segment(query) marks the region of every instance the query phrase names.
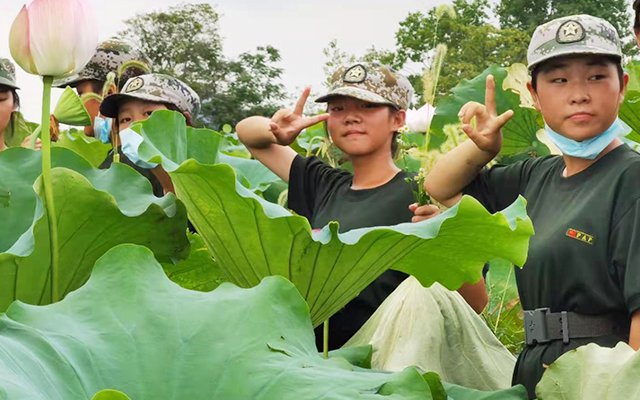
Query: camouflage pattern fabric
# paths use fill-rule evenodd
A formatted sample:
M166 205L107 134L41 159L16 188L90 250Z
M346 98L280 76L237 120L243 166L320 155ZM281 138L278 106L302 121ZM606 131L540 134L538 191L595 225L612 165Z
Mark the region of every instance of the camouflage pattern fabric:
M15 68L12 62L8 59L4 58L0 58L0 85L4 85L10 87L14 89L19 89L16 83L15 72Z
M200 99L197 93L187 85L178 79L167 75L154 73L137 76L128 80L120 93L107 96L103 101L100 107L100 113L105 116L114 118L117 117L119 104L126 99L136 99L159 103L166 103L174 105L181 112L187 112L192 116L197 115L200 107Z
M135 61L145 64L148 70L134 67L127 68L120 79L121 83L133 77L150 72L152 67L152 63L144 53L127 41L114 38L111 38L99 44L94 55L87 65L80 71L76 74L63 78L55 80L53 84L54 87L76 86L83 81L89 80L106 81L107 73L112 72L117 73L119 67L126 62Z
M529 44L527 58L529 71L544 61L561 56L581 54L592 54L613 56L622 59L621 43L616 29L606 20L588 15L574 15L553 20L537 27Z
M328 93L316 99L315 102L326 102L334 96L346 96L373 103L388 104L400 109L408 109L413 96L413 89L408 79L395 71L390 67L381 64L360 62L351 65L339 67L332 75L330 79L330 89Z

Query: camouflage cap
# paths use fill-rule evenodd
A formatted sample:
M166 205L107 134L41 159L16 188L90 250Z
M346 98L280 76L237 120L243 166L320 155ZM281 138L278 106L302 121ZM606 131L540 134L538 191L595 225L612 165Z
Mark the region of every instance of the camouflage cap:
M8 86L14 89L19 89L16 83L15 68L12 62L8 59L4 58L0 58L0 85Z
M315 102L326 102L336 96L346 96L373 103L388 104L400 109L408 109L413 96L413 89L408 79L395 71L390 67L376 63L369 63L361 62L355 64L339 67L332 75L330 79L330 89L328 93L316 99Z
M529 70L544 61L561 56L583 54L592 54L613 56L622 59L621 43L616 29L606 20L588 15L574 15L556 19L538 26L532 36L528 49L527 57Z
M154 73L137 76L128 80L120 93L111 95L106 97L101 104L100 109L101 114L108 117L117 117L119 104L126 99L136 99L159 103L166 103L174 105L181 112L187 112L192 116L197 115L200 107L200 99L197 93L187 85L178 79L167 75Z
M126 62L132 61L136 61L146 65L147 70L137 68L133 66L126 69L121 78L121 83L133 77L147 73L151 71L152 64L150 60L143 52L127 41L115 38L111 38L99 44L94 55L85 67L77 73L68 77L55 80L53 84L54 87L76 86L83 81L90 80L106 81L107 73L112 72L117 73L119 67Z

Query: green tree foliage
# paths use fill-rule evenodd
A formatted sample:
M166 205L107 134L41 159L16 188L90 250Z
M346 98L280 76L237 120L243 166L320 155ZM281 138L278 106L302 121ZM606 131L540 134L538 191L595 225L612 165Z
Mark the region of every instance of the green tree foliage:
M490 65L506 66L518 62L524 62L529 39L528 35L520 29L510 28L502 29L491 24L490 8L487 0L455 0L453 4L457 18L452 18L446 13L439 19L435 6L425 14L421 12L410 13L401 23L396 35L396 56L393 64L400 69L408 62L420 62L429 65L436 44L441 43L447 45L448 51L439 82L438 95L446 93L463 79L469 79L479 74ZM410 77L417 91L423 90L418 77Z
M219 14L208 4L183 4L166 10L137 15L124 21L126 28L119 35L139 44L141 48L154 63L154 72L172 75L186 82L201 96L202 107L198 120L208 126L217 129L226 123L234 123L247 116L257 114L269 115L280 107L279 103L285 96L284 86L279 81L282 71L274 65L280 60L279 51L271 46L257 47L255 51L242 53L235 59L227 59L223 53L222 40L219 30Z

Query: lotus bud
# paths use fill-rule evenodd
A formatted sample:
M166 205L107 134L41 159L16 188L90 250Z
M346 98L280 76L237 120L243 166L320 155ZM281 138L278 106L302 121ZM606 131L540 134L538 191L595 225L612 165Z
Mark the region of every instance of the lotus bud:
M417 110L413 109L408 109L406 112L406 116L405 127L408 131L413 132L427 132L430 126L432 118L435 114L435 108L426 102L422 107Z
M27 6L23 6L11 27L9 38L10 52L17 64L28 73L43 76L62 77L78 72L92 58L98 43L97 24L89 6L88 0L34 0Z

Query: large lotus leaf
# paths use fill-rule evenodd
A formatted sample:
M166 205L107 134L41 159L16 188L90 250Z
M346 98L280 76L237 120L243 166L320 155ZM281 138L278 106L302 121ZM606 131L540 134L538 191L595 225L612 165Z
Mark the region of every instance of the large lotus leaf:
M376 372L351 365L343 358L324 359L317 353L307 305L293 285L281 277L269 277L253 289L242 289L230 284L224 284L214 291L207 293L185 290L168 280L151 252L141 246L121 245L110 250L98 260L88 282L60 302L46 306L30 306L16 301L0 318L0 397L8 399L52 400L89 399L101 390L100 399L150 399L334 399L432 399L430 388L417 370L409 368L399 373Z
M536 394L539 399L580 400L607 400L636 399L640 398L640 382L638 378L640 374L640 353L635 351L625 343L621 342L614 348L606 348L593 344L580 347L563 355L548 367L541 380L536 387Z
M619 117L632 128L633 131L627 136L628 139L640 143L640 91L627 91L625 95L624 101L619 110Z
M491 66L476 77L470 80L464 80L458 85L452 89L452 94L437 101L436 113L431 126L431 130L434 135L444 136L444 125L459 123L458 112L463 105L471 100L484 104L486 81L487 75L493 74L496 85L496 103L498 113L502 113L510 109L514 111L514 117L503 127L503 145L500 156L512 156L518 154L527 154L533 156L540 156L550 154L549 150L536 136L538 131L544 127L542 120L538 117L539 113L535 109L520 106L520 96L511 89L507 90L502 87L508 76L507 69L495 66ZM519 70L516 68L511 70L512 77L507 81L507 86L512 88L515 81L521 82Z
M177 112L162 110L153 113L151 117L143 122L133 125L132 129L141 135L144 140L139 148L140 157L145 160L157 163L162 163L165 169L174 170L180 164L188 159L194 159L204 164L212 164L216 162L222 162L232 165L236 171L239 179L244 185L252 190L264 191L273 183L280 180L277 176L259 162L255 160L220 153L219 148L223 141L223 137L217 132L206 129L197 129L186 126L184 116Z
M407 223L391 227L359 229L338 235L338 223L332 223L320 231L313 233L306 218L294 215L280 206L267 202L235 182L233 170L227 165L204 166L190 159L174 171L170 171L177 195L186 205L193 223L222 269L231 281L246 288L256 285L267 275L282 275L295 284L309 304L314 325L318 324L340 309L385 270L392 268L414 275L426 286L438 281L450 289L455 289L465 282L474 282L480 279L484 261L503 256L520 266L525 262L529 237L533 232L532 225L525 212L525 201L521 197L514 205L500 213L491 216L474 198L465 197L460 203L436 218L416 224Z
M112 147L110 144L105 144L94 138L85 135L84 132L76 129L72 129L62 132L61 132L57 142L51 143L55 147L63 147L71 150L82 156L95 168L99 167L106 158Z
M214 289L222 283L228 281L228 279L217 263L211 256L201 236L197 234L187 233L190 244L190 252L188 258L175 263L168 263L162 264L165 272L169 278L184 288L193 290L206 291L210 291Z
M173 195L157 198L153 196L149 182L126 165L116 163L108 170L95 170L82 157L67 149L53 148L52 153L53 167L52 173L59 242L59 277L57 286L62 296L85 282L94 263L106 251L119 243L137 243L150 247L159 259L183 258L188 253L188 242L186 236L186 211L183 204L176 201ZM4 310L15 299L34 304L45 304L51 301L49 228L42 201L44 196L40 178L41 152L14 147L0 153L0 193L8 193L8 200L0 204L0 220L4 222L0 234L0 310Z

